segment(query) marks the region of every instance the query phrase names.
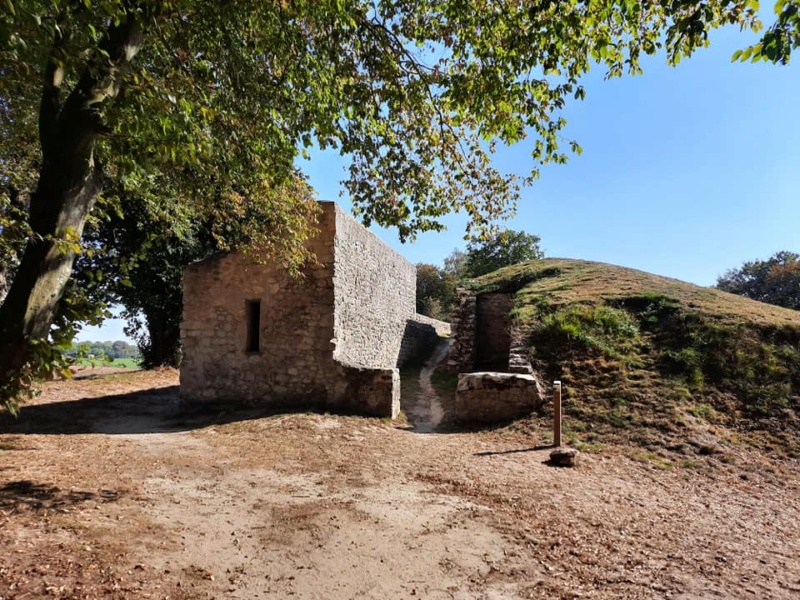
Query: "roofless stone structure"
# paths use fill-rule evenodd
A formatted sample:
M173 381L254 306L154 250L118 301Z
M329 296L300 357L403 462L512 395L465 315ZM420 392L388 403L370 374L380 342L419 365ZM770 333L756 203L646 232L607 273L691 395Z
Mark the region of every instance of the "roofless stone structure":
M293 279L279 265L258 265L236 253L209 258L187 267L184 277L184 318L181 331L184 355L180 378L182 398L188 401L242 401L254 403L320 405L330 408L394 418L399 413L399 366L436 338L437 332L448 333L450 326L415 314L416 268L332 202L322 202L318 235L308 242L320 264L307 267L304 280Z

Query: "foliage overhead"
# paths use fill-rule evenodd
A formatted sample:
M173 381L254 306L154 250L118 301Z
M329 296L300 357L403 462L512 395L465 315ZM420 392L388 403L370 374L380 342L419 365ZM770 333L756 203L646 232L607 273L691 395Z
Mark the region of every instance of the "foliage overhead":
M795 0L777 0L774 6L776 20L765 32L759 42L744 49L736 51L732 57L733 61L747 61L756 62L760 61L778 63L785 65L789 63L792 51L800 47L800 4ZM754 2L754 6L758 7L758 2Z
M464 209L478 226L510 213L516 193L515 176L501 173L490 165L487 151L497 143L515 143L534 133L530 148L535 164L565 160L560 132L565 122L557 114L568 99L585 95L578 79L597 61L613 76L639 71L639 56L664 47L672 63L707 43L708 29L729 23L755 28L757 21L753 2L674 3L584 2L518 2L490 0L427 0L261 2L257 0L231 2L99 0L70 1L6 0L0 25L0 95L4 100L4 137L36 133L42 85L50 68L58 71L55 93L64 95L80 85L82 71L108 60L102 44L127 22L135 21L141 37L139 53L127 67L108 73L107 88L95 90L96 116L105 133L97 158L131 187L145 186L155 169L191 169L207 175L208 183L227 191L255 189L287 178L298 154L311 147L333 148L352 158L346 190L365 221L397 226L403 238L417 231L440 228L437 219L453 209ZM13 164L16 179L25 171Z
M351 159L345 187L362 221L397 227L401 239L412 238L417 231L441 229L440 217L457 209L468 213L471 233L483 236L492 220L513 214L520 179L493 167L489 158L498 144L514 144L527 138L533 166L521 181L532 181L542 164L566 161L564 146L578 152L579 146L560 137L565 121L558 114L568 100L585 96L579 78L597 63L611 76L639 72L639 56L663 49L672 64L708 43L708 30L730 23L757 30L756 4L751 0L712 0L704 3L603 1L521 2L510 0L319 0L207 2L196 0L4 0L0 6L0 210L2 275L14 279L0 311L0 385L5 401L21 380L53 365L41 353L57 314L84 228L108 180L146 199L155 213L176 202L191 218L215 220L220 211L232 217L254 202L264 202L257 230L263 257L273 257L294 269L307 258L302 243L313 231L313 207L306 195L281 193L297 181L296 161L313 147L335 150ZM789 45L774 54L767 39L760 54L783 61ZM158 195L165 181L182 181L177 194ZM785 28L791 33L795 19L787 12ZM780 3L781 15L796 5Z
M456 304L456 287L465 284L467 279L475 278L508 266L543 258L544 254L539 245L540 237L522 231L504 230L479 242L471 242L465 251L454 249L452 253L444 259L444 267L423 263L416 264L417 278L417 313L449 322Z
M724 291L744 296L756 300L800 311L800 254L788 251L781 251L776 253L767 260L758 260L745 262L740 268L730 270L718 278L716 287Z

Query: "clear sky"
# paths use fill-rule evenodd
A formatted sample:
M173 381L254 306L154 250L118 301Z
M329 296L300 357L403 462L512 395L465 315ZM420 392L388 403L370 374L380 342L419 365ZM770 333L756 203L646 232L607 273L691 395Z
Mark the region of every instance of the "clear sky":
M667 67L663 55L643 61L644 75L605 81L599 68L585 77L586 100L571 102L563 113L568 123L563 136L580 142L584 151L566 164L543 167L540 180L524 190L517 216L505 225L541 236L545 255L601 261L640 269L702 285L713 285L717 276L749 259L766 258L778 250L800 250L800 56L789 66L730 62L731 53L754 40L754 36L730 29L712 33L712 45L674 68ZM394 230L373 229L378 235L412 262L440 263L456 247L463 249L464 218L457 215L446 220L448 232L421 234L414 243L400 244ZM336 155L318 154L300 164L322 199L335 199L349 209L348 199L339 197L346 162ZM525 174L531 165L525 142L498 154L495 162L503 171ZM100 332L91 327L80 334L79 339L124 340L120 322L109 322Z

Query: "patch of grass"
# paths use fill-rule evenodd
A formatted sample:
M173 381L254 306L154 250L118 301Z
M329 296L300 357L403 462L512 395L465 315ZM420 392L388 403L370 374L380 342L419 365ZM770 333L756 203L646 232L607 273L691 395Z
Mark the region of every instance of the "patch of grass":
M431 382L437 394L441 398L447 398L455 395L458 381L457 373L449 371L444 365L440 364L431 374Z
M568 440L568 444L581 452L592 453L599 453L605 450L607 446L605 444L598 442L583 442L576 438L571 438Z
M466 285L479 293L515 293L536 281L557 278L562 274L561 267L545 265L543 261L530 261L532 262L513 265L471 281Z
M571 352L577 349L583 349L596 351L606 356L615 357L620 356L624 345L631 340L636 338L639 332L637 323L633 317L625 311L608 306L598 305L572 305L545 315L533 330L533 336L540 338L548 338L552 344L558 345L561 351Z
M137 369L141 367L139 359L133 359L129 358L108 360L98 359L80 358L75 361L75 366L86 367L101 367L105 366L123 368Z
M632 458L637 461L641 462L660 470L670 471L674 469L674 464L670 461L653 452L636 452L632 454Z
M692 405L686 408L686 411L698 418L707 421L714 421L717 415L715 409L708 404L700 403L701 404Z

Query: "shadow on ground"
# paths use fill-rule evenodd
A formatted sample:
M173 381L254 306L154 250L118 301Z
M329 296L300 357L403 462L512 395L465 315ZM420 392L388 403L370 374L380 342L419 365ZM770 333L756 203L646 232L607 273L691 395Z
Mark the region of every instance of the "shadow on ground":
M186 405L180 401L177 385L122 394L27 406L22 407L17 418L0 413L0 434L16 434L67 435L96 433L118 435L181 432L210 426L252 420L282 414L306 412L315 412L315 407L276 406L256 407L231 404Z
M474 456L480 457L511 454L533 452L551 449L555 447L551 444L541 444L533 447L514 449L499 451L487 451L475 453Z
M33 482L28 480L11 481L0 488L0 510L20 509L37 510L65 508L92 500L99 502L112 502L119 499L120 493L114 490L102 489L99 493L73 490L65 490L53 485Z

